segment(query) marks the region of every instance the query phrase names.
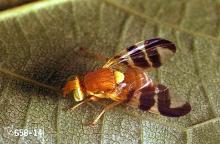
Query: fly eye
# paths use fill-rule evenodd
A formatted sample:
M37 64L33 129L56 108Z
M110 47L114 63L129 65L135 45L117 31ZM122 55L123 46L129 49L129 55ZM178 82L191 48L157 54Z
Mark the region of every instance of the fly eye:
M77 101L82 101L84 99L84 95L80 88L78 88L73 91L73 96L75 100L75 101L79 102Z

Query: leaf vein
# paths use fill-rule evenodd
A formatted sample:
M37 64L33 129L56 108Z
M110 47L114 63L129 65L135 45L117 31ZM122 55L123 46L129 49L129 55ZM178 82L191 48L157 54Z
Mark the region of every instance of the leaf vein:
M217 118L213 118L203 122L193 125L189 127L187 127L187 130L190 130L201 126L205 125L209 123L214 123L218 121L220 121L220 117L215 117Z
M198 77L200 84L200 89L203 94L208 100L209 105L211 108L211 112L213 116L216 116L214 112L214 109L212 105L211 106L211 101L208 95L206 88L204 86L203 80L200 73L199 66L198 57L196 53L195 44L194 40L192 44L192 49L193 61L195 69L195 73Z
M147 16L136 11L131 8L124 6L121 5L116 2L114 2L110 0L105 0L106 3L116 8L121 10L122 11L131 15L134 15L142 19L150 21L157 24L161 25L161 24L177 30L194 36L201 37L205 38L210 39L219 43L220 43L220 40L217 38L210 35L208 35L198 32L193 31L183 28L180 27L176 25L162 21L156 18L153 18L149 16Z

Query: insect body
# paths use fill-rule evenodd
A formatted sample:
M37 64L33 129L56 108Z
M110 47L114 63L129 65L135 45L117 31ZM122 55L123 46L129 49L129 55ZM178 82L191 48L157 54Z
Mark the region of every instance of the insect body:
M125 49L119 54L108 60L104 66L92 72L90 72L81 77L77 76L74 79L67 81L63 89L64 98L68 93L73 92L73 96L76 101L82 101L70 109L76 108L82 104L91 101L97 101L104 98L113 100L113 103L105 107L99 115L91 124L96 124L99 119L104 113L107 110L119 104L124 103L136 108L146 111L167 116L174 117L182 116L190 112L191 108L190 104L184 101L175 99L170 93L168 88L165 86L160 84L156 85L153 82L143 70L149 71L152 69L158 68L170 58L176 51L175 45L171 42L164 39L156 38L154 39L146 40L138 43Z

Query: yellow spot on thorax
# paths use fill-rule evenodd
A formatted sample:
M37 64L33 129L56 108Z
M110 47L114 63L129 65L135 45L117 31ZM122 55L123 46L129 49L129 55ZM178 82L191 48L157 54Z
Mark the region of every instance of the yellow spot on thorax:
M125 77L123 73L119 71L115 71L114 74L116 83L118 84L122 82L123 81Z

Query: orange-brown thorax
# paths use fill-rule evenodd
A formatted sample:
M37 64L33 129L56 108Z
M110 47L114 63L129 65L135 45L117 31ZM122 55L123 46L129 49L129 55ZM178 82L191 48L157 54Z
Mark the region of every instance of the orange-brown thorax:
M107 92L114 91L116 87L116 82L114 74L114 70L109 68L104 68L91 72L87 73L84 77L84 86L86 91L90 91L94 93L102 92L106 93Z
M151 81L146 75L143 71L135 68L130 68L130 67L125 70L124 77L125 75L124 79L121 83L117 83L116 80L115 73L114 75L115 70L110 68L105 68L99 69L95 71L87 73L84 77L83 85L88 94L97 94L97 97L104 98L109 98L113 100L118 101L126 100L128 95L130 91L134 91L140 88L149 83L151 86Z

